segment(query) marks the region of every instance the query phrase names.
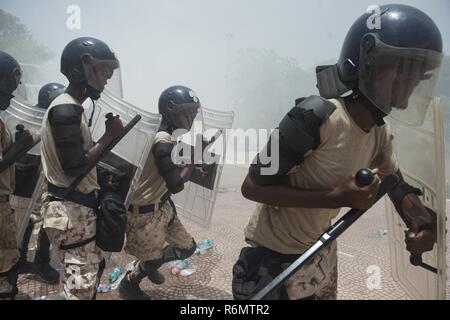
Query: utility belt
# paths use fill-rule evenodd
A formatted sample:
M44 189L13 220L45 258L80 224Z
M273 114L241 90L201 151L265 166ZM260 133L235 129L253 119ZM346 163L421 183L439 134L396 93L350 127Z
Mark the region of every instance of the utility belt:
M47 197L47 201L70 201L74 203L79 204L94 210L98 210L98 202L95 191L88 194L76 191L72 191L67 197L66 195L69 188L63 187L58 187L48 182L48 190L49 196ZM64 245L60 245L60 250L69 250L81 247L95 240L96 236L91 237L76 243Z
M9 195L0 195L0 203L10 202L9 201Z
M76 191L72 191L67 197L66 195L69 188L63 187L58 187L48 182L48 193L50 194L47 199L50 201L70 201L83 206L96 210L98 207L98 201L95 190L88 194Z
M152 213L161 208L168 200L174 210L174 206L173 202L170 198L171 194L170 192L166 192L161 198L159 203L157 204L152 204L141 206L135 206L131 205L128 207L128 211L133 213L146 214Z
M149 214L155 212L155 209L160 208L167 202L169 202L169 203L172 208L173 212L173 216L167 225L171 225L172 223L175 219L177 215L176 207L174 203L171 198L170 199L171 194L170 192L166 192L161 199L157 206L155 205L157 204L152 204L144 206L138 206L136 207L132 205L129 206L128 210L133 213L145 214Z

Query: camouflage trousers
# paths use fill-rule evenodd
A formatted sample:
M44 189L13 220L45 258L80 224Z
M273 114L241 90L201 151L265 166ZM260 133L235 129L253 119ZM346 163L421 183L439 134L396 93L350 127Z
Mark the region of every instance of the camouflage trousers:
M18 239L17 239L19 246L23 243L20 242L22 241L23 233L25 229L30 221L34 224L42 222L40 211L42 206L42 202L40 200L36 201L36 204L32 210L30 215L28 211L28 207L31 199L18 196L11 196L10 204L13 209L15 213L16 224L18 229L17 235Z
M41 212L43 220L43 226L61 262L59 295L68 300L84 300L93 299L96 293L96 289L99 282L99 265L103 258L101 250L96 246L95 241L90 242L82 246L72 249L62 250L60 245L66 245L75 244L93 237L96 232L96 216L93 209L68 201L48 201L44 200Z
M168 201L157 210L157 211L145 214L141 214L137 212L129 212L126 233L127 241L125 247L125 251L142 261L149 261L159 259L163 257L163 251L167 244L179 249L186 250L190 249L193 245L194 239L186 230L177 216L176 213Z
M290 300L297 300L307 298L311 298L321 300L336 300L337 296L337 244L334 240L330 245L322 249L316 257L299 270L284 283L286 290ZM282 264L283 270L291 264Z
M11 270L17 263L19 259L19 253L16 240L16 236L17 230L14 211L10 208L9 202L0 202L0 273L4 274ZM0 294L12 293L15 285L9 282L6 276L0 276Z

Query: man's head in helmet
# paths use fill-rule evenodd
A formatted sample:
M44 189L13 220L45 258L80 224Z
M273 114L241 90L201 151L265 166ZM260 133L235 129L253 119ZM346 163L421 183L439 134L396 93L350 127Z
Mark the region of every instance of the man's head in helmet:
M347 34L343 45L338 63L334 66L318 67L317 71L318 87L321 95L327 98L333 98L338 97L348 91L353 91L366 97L370 103L385 115L390 114L412 114L410 110L401 113L412 105L416 108L414 116L407 120L419 125L423 120L429 103L433 95L438 73L442 58L442 38L439 30L431 18L423 12L411 6L394 4L380 6L380 29L369 29L367 22L373 14L368 13L361 16L352 26Z
M62 84L56 83L48 83L41 88L38 95L38 104L35 106L42 109L47 109L55 98L64 92L66 88Z
M190 130L201 105L196 93L190 88L183 86L173 86L165 90L164 90L160 97L158 106L159 112L163 117L162 122L162 126L165 130L172 131L178 129L183 129Z
M108 80L112 77L114 70L119 67L119 62L107 44L100 40L90 37L82 37L74 40L67 44L63 51L61 58L61 71L68 79L71 85L75 85L83 87L86 91L87 96L94 100L98 100Z
M22 75L22 71L19 64L13 57L6 53L0 50L0 110L4 110L8 108L10 101L13 97L12 93L16 90L20 82Z

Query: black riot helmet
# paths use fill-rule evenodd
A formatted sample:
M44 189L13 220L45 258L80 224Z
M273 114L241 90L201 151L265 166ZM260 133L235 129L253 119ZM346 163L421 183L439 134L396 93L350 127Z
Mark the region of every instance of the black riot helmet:
M65 89L66 89L64 85L57 83L48 83L41 88L38 95L38 104L35 106L42 109L47 109L55 98L61 94L64 93Z
M200 101L195 92L190 88L183 86L173 86L163 91L163 92L160 96L158 106L159 113L162 115L162 122L161 129L171 132L177 129L183 129L190 130L194 120L201 106Z
M113 51L109 48L107 44L98 39L90 37L83 37L73 40L67 44L63 51L61 58L61 71L67 78L71 84L85 85L87 96L94 100L98 99L106 84L107 80L111 78L115 69L119 68L119 63Z
M18 62L10 55L5 52L0 51L0 110L4 110L9 107L10 101L13 97L12 93L16 90L20 82L22 75L22 71L20 66Z
M413 7L406 5L393 4L380 6L378 10L364 14L352 25L345 39L337 65L317 67L317 84L320 94L326 98L336 98L350 91L362 95L384 115L390 114L412 124L419 124L423 122L427 108L433 95L442 58L442 39L439 29L431 18L423 12ZM408 112L401 111L408 108Z

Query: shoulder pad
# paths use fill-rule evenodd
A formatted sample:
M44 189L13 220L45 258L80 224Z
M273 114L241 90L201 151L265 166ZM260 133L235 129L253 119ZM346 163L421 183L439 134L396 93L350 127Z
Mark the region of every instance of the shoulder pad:
M335 111L336 107L333 103L326 99L320 96L312 95L306 98L300 98L296 100L296 106L304 110L312 110L314 113L322 122L328 119L329 116Z
M80 124L82 115L84 110L83 107L75 104L62 104L53 107L50 109L48 118L51 125L63 125Z
M312 96L302 99L297 99L301 102L290 110L280 123L279 127L280 135L280 139L296 153L305 154L308 150L315 149L320 145L320 127L336 109L335 105L331 102L319 96Z

